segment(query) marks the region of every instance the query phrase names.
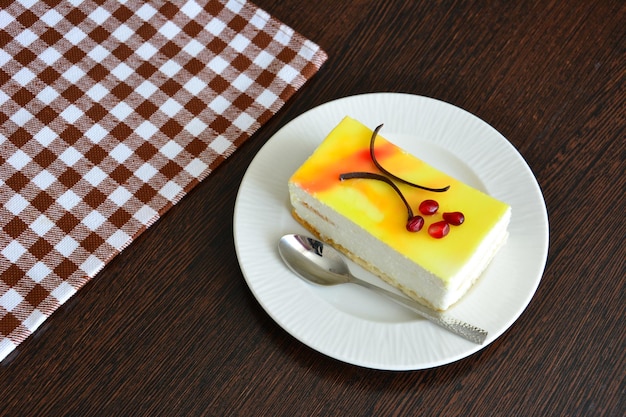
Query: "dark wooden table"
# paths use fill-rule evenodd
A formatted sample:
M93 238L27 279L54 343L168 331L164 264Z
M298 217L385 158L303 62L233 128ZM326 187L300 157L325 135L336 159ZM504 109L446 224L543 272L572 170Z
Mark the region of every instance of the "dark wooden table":
M626 253L625 249L626 131L626 5L620 1L546 1L512 2L454 1L338 1L256 0L256 4L325 48L330 58L318 74L246 144L85 286L0 364L0 416L202 415L285 416L383 415L510 416L514 415L621 416L626 412ZM268 139L291 119L320 104L347 95L379 91L402 92L434 97L468 110L498 129L524 156L542 187L550 218L550 248L545 274L528 308L507 332L483 350L461 361L429 370L400 372L370 370L333 360L298 342L268 317L247 287L237 261L233 239L233 209L238 186L251 160Z

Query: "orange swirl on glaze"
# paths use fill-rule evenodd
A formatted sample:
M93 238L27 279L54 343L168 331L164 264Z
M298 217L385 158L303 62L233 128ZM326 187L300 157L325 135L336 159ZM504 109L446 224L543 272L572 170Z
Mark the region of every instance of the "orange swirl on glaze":
M341 146L330 149L322 144L316 151L317 160L309 159L293 177L292 181L298 182L301 187L312 193L322 192L338 184L341 173L356 171L379 172L371 159L368 142L364 149L360 141L347 141L342 141ZM415 168L415 163L397 161L393 158L402 152L394 145L381 138L375 148L376 157L380 161L387 161L400 169L403 165L412 170Z

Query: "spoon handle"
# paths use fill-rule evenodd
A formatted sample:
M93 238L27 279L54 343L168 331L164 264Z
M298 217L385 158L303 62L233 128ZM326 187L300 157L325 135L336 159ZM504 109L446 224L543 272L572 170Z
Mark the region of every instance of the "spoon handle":
M372 290L387 297L397 303L412 310L432 322L472 342L479 344L483 344L488 334L485 330L450 316L444 313L433 310L413 300L387 290L355 277L351 277L351 282Z

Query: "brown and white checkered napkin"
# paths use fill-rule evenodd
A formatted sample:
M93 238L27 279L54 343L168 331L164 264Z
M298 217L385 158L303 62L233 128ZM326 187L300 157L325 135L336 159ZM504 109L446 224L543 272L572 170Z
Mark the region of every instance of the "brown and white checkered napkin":
M18 0L0 8L0 361L137 236L204 178L262 125L319 69L327 57L323 50L248 1L240 0L123 1L113 0Z

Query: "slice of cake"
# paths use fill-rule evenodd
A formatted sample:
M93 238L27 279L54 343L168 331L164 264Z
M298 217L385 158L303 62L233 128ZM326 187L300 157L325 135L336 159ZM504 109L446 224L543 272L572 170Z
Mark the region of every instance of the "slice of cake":
M510 206L463 183L402 150L356 120L345 117L291 177L288 184L294 218L319 238L334 246L354 261L417 301L438 310L445 310L463 296L482 273L506 239L511 212Z

